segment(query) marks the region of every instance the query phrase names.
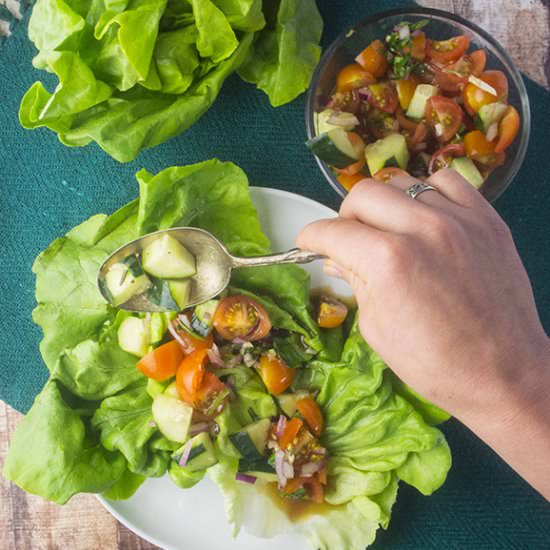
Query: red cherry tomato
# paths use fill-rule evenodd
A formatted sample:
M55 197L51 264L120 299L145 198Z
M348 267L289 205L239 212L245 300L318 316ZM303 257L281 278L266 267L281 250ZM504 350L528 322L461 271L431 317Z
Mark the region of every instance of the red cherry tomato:
M381 83L372 84L368 86L369 93L368 98L369 103L374 107L386 113L394 113L398 106L398 97L395 88L388 82L379 82Z
M453 62L460 58L468 49L470 41L469 37L465 35L461 35L444 41L428 41L427 50L427 58L436 62L444 64Z
M156 348L140 359L136 366L146 376L153 379L162 381L170 378L176 374L177 369L184 357L184 353L180 345L177 341L173 340Z
M210 349L212 346L214 341L211 333L205 337L201 338L194 336L188 331L181 327L176 318L172 323L180 339L183 343L183 349L186 354L205 349Z
M450 93L456 93L461 91L468 82L469 75L479 76L483 72L486 62L486 54L484 50L478 50L464 56L449 66L441 66L433 64L431 67L435 73L435 79L437 84L442 91Z
M260 303L250 298L240 295L234 295L222 299L215 312L213 324L216 331L224 340L231 340L238 338L249 341L254 341L264 338L270 331L272 326L268 314Z
M425 114L427 123L434 128L437 140L441 143L447 142L455 136L462 124L463 115L460 106L452 100L443 96L432 96L427 101Z
M520 128L520 116L516 109L512 106L508 106L507 110L504 115L499 124L498 140L494 149L496 153L500 153L509 147L515 138Z

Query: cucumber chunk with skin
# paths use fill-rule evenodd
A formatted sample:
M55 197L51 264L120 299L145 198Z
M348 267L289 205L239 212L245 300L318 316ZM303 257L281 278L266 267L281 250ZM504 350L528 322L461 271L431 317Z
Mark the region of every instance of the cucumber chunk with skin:
M189 279L185 279L179 280L173 279L168 281L168 285L172 298L176 304L179 310L181 310L185 308L189 302L189 300L191 293L191 289L192 281Z
M450 167L455 170L461 175L470 183L475 187L478 188L483 184L484 180L481 174L476 166L470 158L466 157L460 157L452 160Z
M362 149L353 145L348 136L348 132L342 128L336 128L327 132L314 137L306 142L306 146L310 149L312 153L328 164L336 168L343 168L358 161L362 153Z
M342 128L345 130L350 131L354 129L357 124L357 117L351 113L336 111L332 109L326 109L314 115L316 116L316 133L319 134L324 133L337 128ZM337 119L339 124L334 124L330 122L331 118L333 120Z
M190 279L163 279L155 278L148 293L148 297L151 302L163 308L177 312L182 310L188 304L191 291L191 285L192 283Z
M290 417L294 416L297 410L296 406L296 402L299 400L310 396L309 392L305 391L300 391L290 394L280 394L277 398L281 409L286 416Z
M113 305L117 306L126 302L135 296L146 292L150 287L152 283L145 273L142 272L140 276L132 274L132 268L123 262L119 262L112 265L105 275L105 282L106 288L111 298Z
M439 92L437 87L429 84L419 84L416 88L405 116L418 120L424 118L425 114L426 104L429 98L438 94Z
M146 390L150 397L154 399L159 395L165 391L167 384L165 381L159 381L149 378L147 381Z
M230 440L245 461L253 463L263 460L269 432L272 422L268 419L263 419L245 427L239 431L229 436Z
M155 277L167 279L178 278L185 278L193 276L196 272L196 263L195 258L177 239L166 233L156 239L144 248L142 252L142 265L144 270Z
M496 102L484 105L479 110L476 117L476 127L486 133L492 125L500 122L504 115L508 107L509 106L501 102Z
M194 310L191 321L191 327L194 332L205 338L212 331L214 317L219 301L214 299L206 302L197 306Z
M149 332L147 324L145 320L137 317L128 317L123 320L118 329L117 334L118 343L121 349L131 354L142 357L148 353L150 343L149 338Z
M410 157L405 137L397 132L366 146L365 153L367 163L370 173L374 175L380 170L385 167L398 165L397 166L405 171Z
M164 392L158 395L154 398L152 406L153 418L162 434L170 440L179 443L184 443L187 439L193 413L193 408L183 401Z

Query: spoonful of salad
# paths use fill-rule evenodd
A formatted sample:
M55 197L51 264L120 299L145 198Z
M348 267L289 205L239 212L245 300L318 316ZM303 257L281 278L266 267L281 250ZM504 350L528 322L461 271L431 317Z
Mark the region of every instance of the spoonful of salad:
M238 257L231 255L225 246L213 235L205 230L189 227L181 227L157 231L133 240L114 251L102 264L98 273L98 286L104 298L118 308L135 312L155 312L178 311L206 302L221 293L229 283L232 270L236 268L265 266L290 263L305 263L326 258L321 255L296 249L285 252L253 257Z

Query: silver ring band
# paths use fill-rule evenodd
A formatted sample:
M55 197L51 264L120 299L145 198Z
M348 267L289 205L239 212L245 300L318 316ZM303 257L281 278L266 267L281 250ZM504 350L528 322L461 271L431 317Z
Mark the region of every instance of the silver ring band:
M429 185L422 182L416 182L408 188L405 192L411 199L415 199L422 193L426 191L431 191L429 190L438 191L434 186Z

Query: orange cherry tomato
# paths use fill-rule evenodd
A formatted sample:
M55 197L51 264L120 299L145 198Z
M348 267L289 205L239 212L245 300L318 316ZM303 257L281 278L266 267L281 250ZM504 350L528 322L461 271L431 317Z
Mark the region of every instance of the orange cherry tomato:
M309 428L316 437L319 437L322 431L324 423L323 422L323 417L317 402L310 397L306 397L296 401L296 408L297 410L305 421Z
M336 81L336 91L342 93L350 91L357 88L363 87L375 82L376 80L371 74L358 64L355 63L347 65L338 73Z
M368 177L361 173L356 173L351 175L344 173L338 173L336 177L343 187L348 191L358 182Z
M310 477L300 477L289 479L283 489L282 487L282 493L286 495L291 495L301 489L306 489L309 499L316 503L323 503L324 499L324 490L317 475Z
M441 96L433 96L428 99L426 106L426 120L435 130L437 140L443 144L453 138L461 126L463 118L462 110L458 104L451 99Z
M386 57L386 50L384 44L379 40L373 40L354 60L374 77L377 78L381 77L387 70L388 64Z
M270 331L272 327L268 314L260 303L250 298L240 295L234 295L222 299L218 306L214 315L213 326L217 333L225 340L231 340L238 338L248 341L254 341L264 338Z
M259 366L260 375L266 387L271 394L277 395L283 392L289 387L293 380L296 373L295 369L288 367L284 361L278 356L268 352L264 354L260 357Z
M195 406L209 418L220 413L227 399L229 393L226 387L214 373L206 371L205 373L200 386L197 391L195 399ZM220 406L219 410L212 410L212 405L216 403L216 409ZM220 394L224 396L220 402Z
M479 76L483 72L486 62L486 55L485 50L478 50L462 57L454 63L448 66L442 66L432 65L431 67L435 73L435 80L440 89L449 93L456 93L461 91L468 82L469 75Z
M468 49L470 41L469 37L465 35L461 35L444 41L429 41L427 47L427 57L436 62L445 64L453 62L460 58Z
M387 183L395 176L400 175L408 175L406 171L396 167L387 167L380 170L373 175L373 178L377 180L382 182Z
M360 172L366 164L366 160L363 154L362 157L359 161L341 169L333 168L339 174L347 175L351 176L356 174Z
M168 379L175 375L178 368L184 357L184 353L180 345L177 341L173 340L164 344L153 350L139 360L136 366L144 375L155 380L163 381Z
M347 316L348 312L347 306L341 302L333 298L322 296L319 303L317 318L317 324L322 328L333 328L341 325Z
M461 157L465 155L465 150L463 144L449 144L436 151L431 157L428 169L429 174L432 174L440 169L447 168L450 164L453 158L457 157Z
M426 56L426 46L427 42L425 32L418 30L413 33L411 41L412 43L411 55L415 60L420 61L424 61Z
M202 414L211 415L216 411L209 411L211 405L221 392L226 392L227 390L224 384L212 373L205 370L209 362L207 350L199 350L189 355L183 360L178 368L176 375L176 387L179 395L182 400L190 404Z
M464 88L462 96L464 107L471 116L475 115L480 109L484 105L498 101L507 102L508 92L508 82L506 77L502 71L492 70L482 72L479 78L494 88L497 95L490 93L469 82Z
M177 319L171 322L172 323L178 335L183 342L183 349L186 354L189 354L199 350L210 349L214 342L212 333L203 338L199 338L194 336L188 331L182 328L179 324Z
M488 140L487 139L484 133L478 130L475 130L464 135L464 148L467 156L475 160L480 157L486 156L495 152L495 143Z
M348 131L347 136L353 149L364 159L364 154L365 145L364 141L359 134L354 132Z
M406 79L401 79L396 81L396 89L401 109L406 110L409 106L413 96L418 83L417 79L413 77L410 77Z
M496 153L501 153L510 146L519 131L520 123L520 116L516 109L512 106L508 106L507 110L504 115L499 124L498 140L494 149Z
M406 116L402 109L398 108L395 113L396 119L400 126L404 129L408 130L415 131L419 123L408 118Z
M398 106L398 98L394 87L388 82L382 82L380 83L372 84L368 86L369 93L368 98L369 103L374 107L386 113L394 113Z
M303 421L297 417L293 417L288 421L284 430L280 437L279 444L282 450L286 450L293 441L294 441L303 425Z

